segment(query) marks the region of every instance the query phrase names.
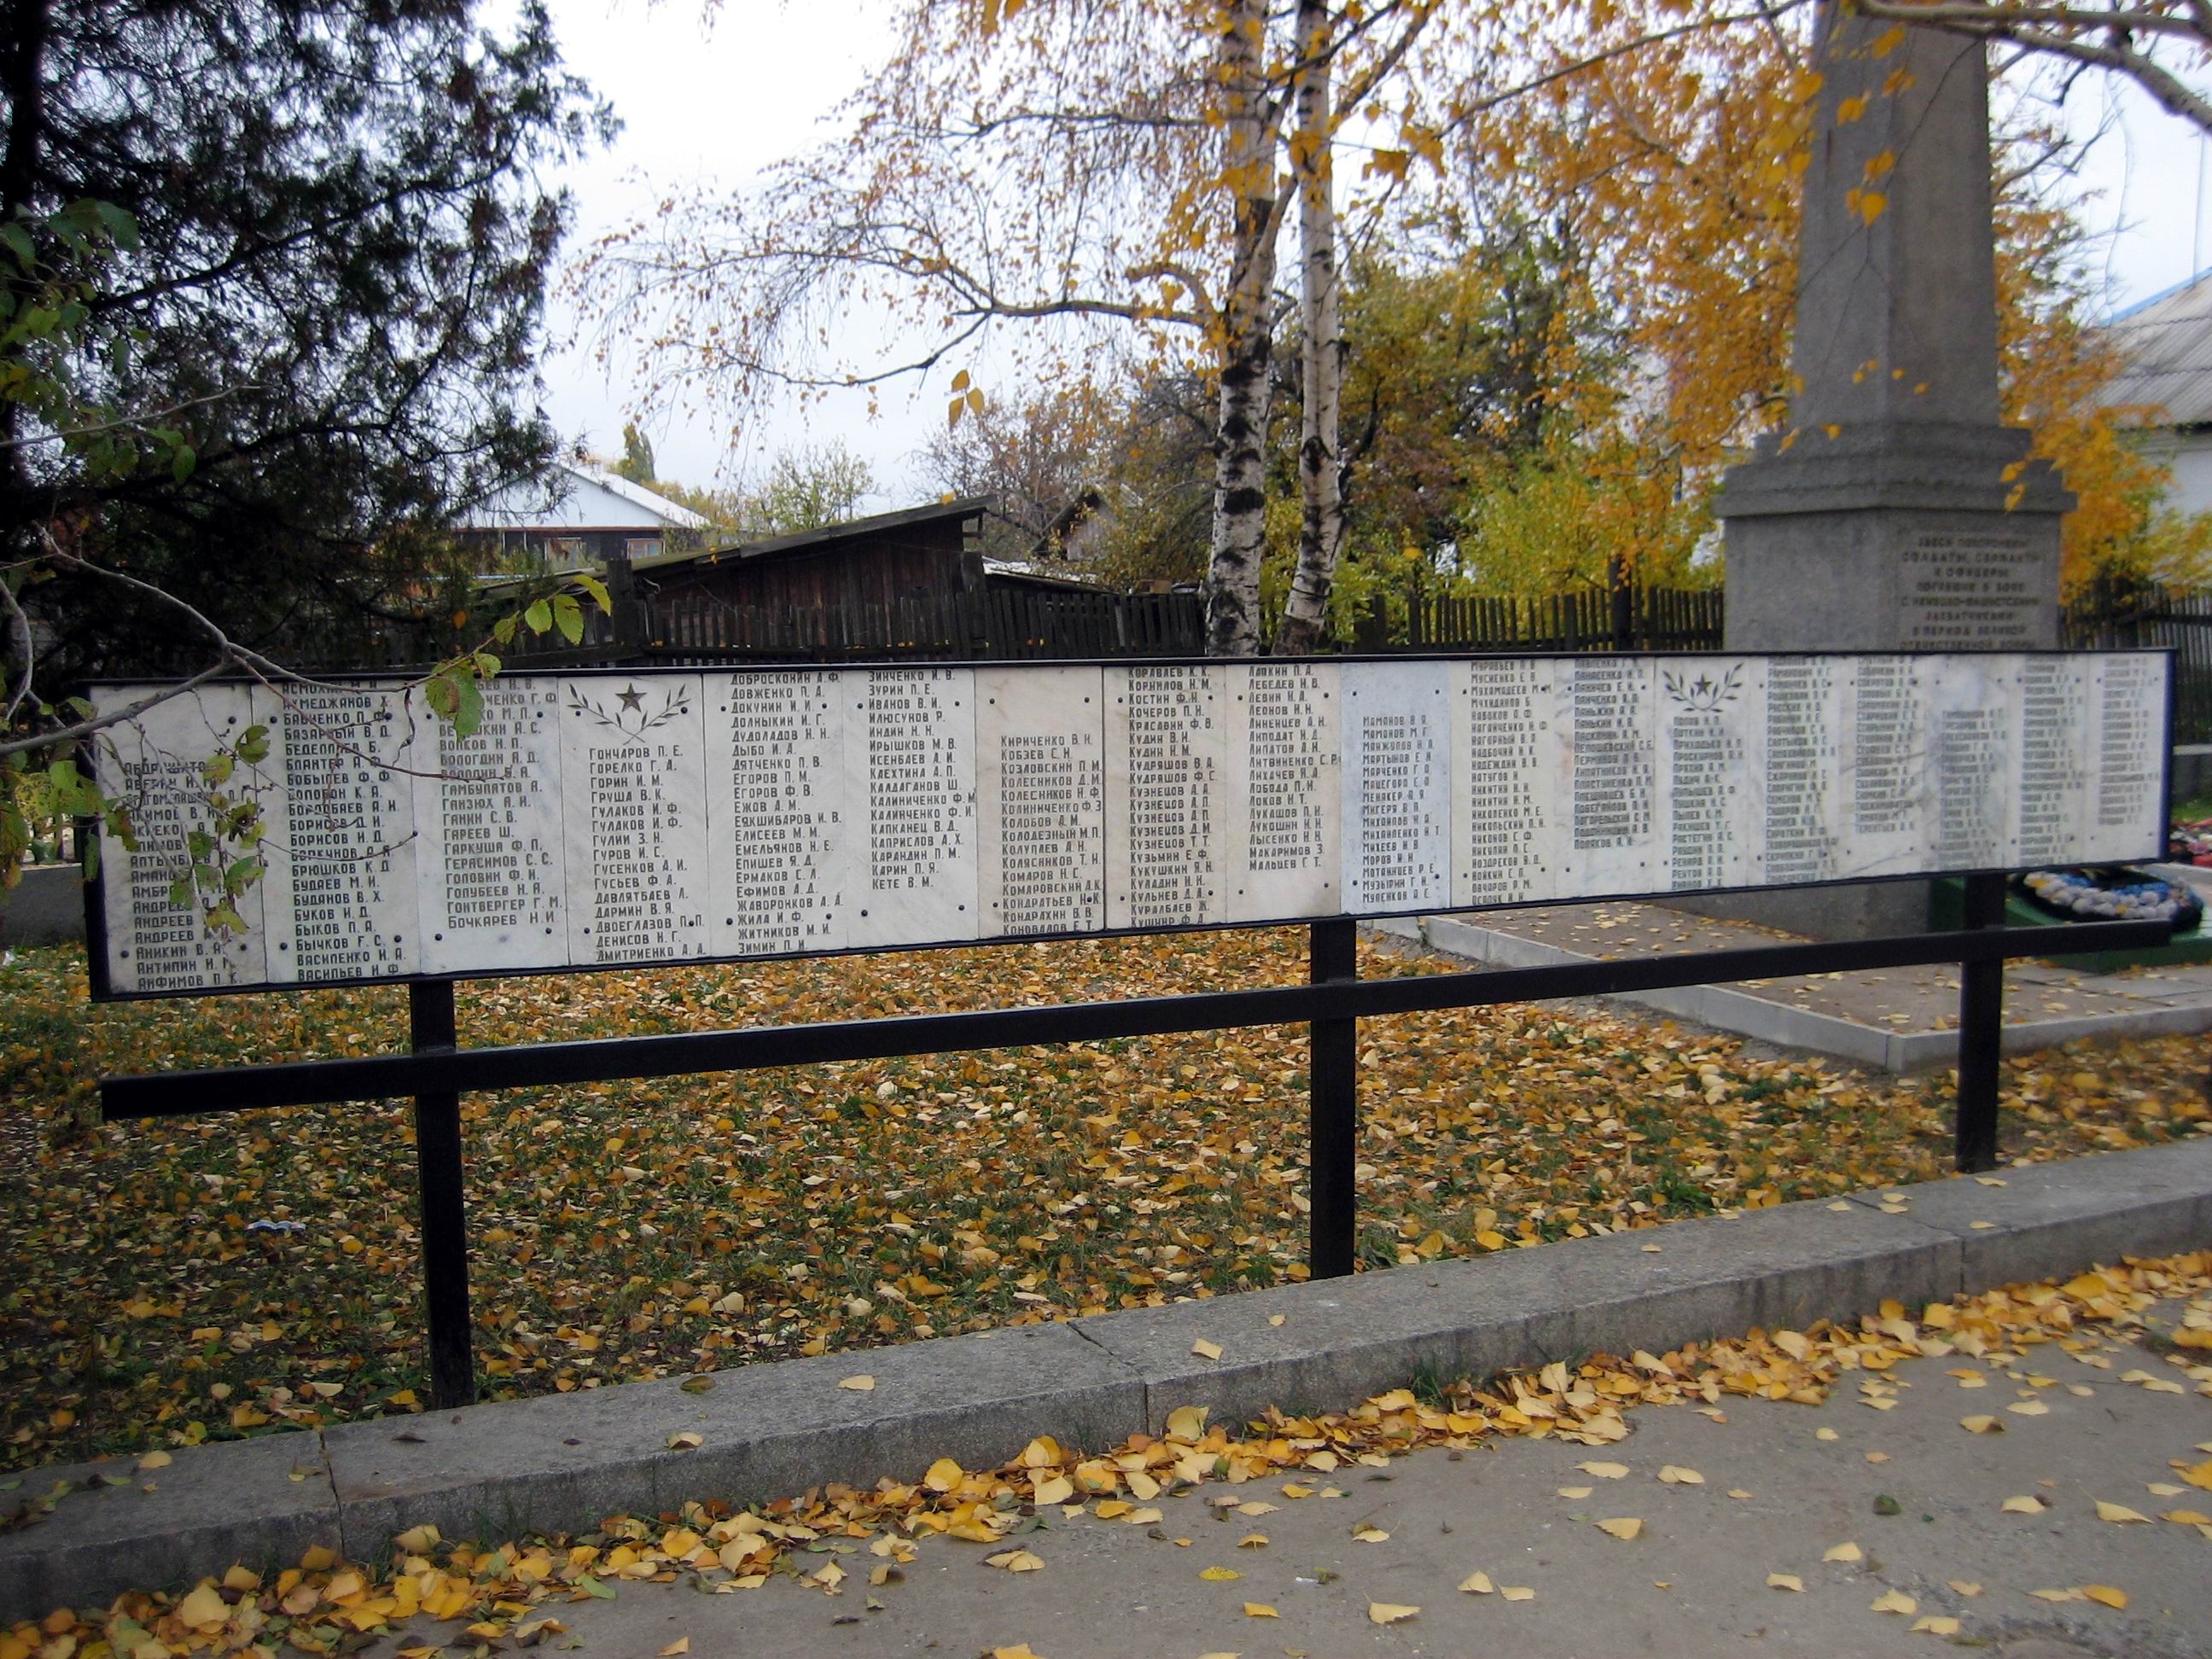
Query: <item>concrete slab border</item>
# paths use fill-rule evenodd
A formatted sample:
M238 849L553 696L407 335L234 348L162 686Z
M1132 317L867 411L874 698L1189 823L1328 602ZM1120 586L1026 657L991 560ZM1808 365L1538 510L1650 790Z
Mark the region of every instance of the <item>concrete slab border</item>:
M132 1477L130 1461L27 1472L18 1492L34 1497L65 1479L79 1486L40 1524L0 1532L0 1624L246 1564L288 1563L317 1543L372 1559L400 1528L429 1520L451 1537L586 1528L611 1512L658 1513L690 1498L757 1500L830 1482L915 1477L939 1455L979 1468L1006 1461L1040 1432L1090 1450L1160 1427L1176 1406L1207 1404L1219 1419L1285 1408L1336 1409L1419 1376L1480 1376L1602 1350L1622 1352L1868 1311L1888 1297L1915 1304L2027 1279L2068 1275L2100 1261L2212 1247L2212 1135L2186 1142L2003 1171L1997 1187L1967 1177L1905 1188L1902 1203L1865 1194L1220 1298L727 1371L698 1394L670 1379L181 1450L157 1476ZM1224 1350L1217 1363L1192 1352L1201 1335ZM860 1373L876 1379L866 1393L837 1386Z
M1956 1031L1895 1032L1812 1010L1771 1002L1723 984L1623 994L1617 999L1699 1024L1785 1047L1798 1048L1905 1076L1956 1064ZM2142 1009L2005 1024L2001 1042L2005 1054L2032 1053L2085 1037L2148 1037L2212 1030L2212 1002L2161 1006L2147 1001ZM1444 915L1411 920L1389 919L1369 925L1380 931L1476 963L1510 968L1576 963L1595 959L1551 944Z

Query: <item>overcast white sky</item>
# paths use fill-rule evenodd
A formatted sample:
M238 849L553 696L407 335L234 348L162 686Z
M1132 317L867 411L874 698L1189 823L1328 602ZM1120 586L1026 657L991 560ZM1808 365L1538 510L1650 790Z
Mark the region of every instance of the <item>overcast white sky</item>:
M708 27L694 0L550 0L567 61L611 101L626 127L615 146L573 172L580 243L626 220L671 188L702 181L727 185L823 137L830 112L889 48L881 0L723 0L721 15ZM2088 222L2098 234L2096 274L2108 308L2124 307L2181 282L2212 258L2212 182L2206 179L2207 144L2189 128L2094 74L2081 77L2069 107L2081 132L2094 131L2112 102L2112 130L2092 151L2081 176ZM910 459L943 419L943 393L933 388L914 398L895 391L872 422L859 393L753 426L744 452L732 453L725 428L704 410L679 411L647 427L661 473L694 483L744 477L781 448L839 439L872 461L880 486L876 507L905 506L927 495ZM556 305L553 323L556 347L544 365L550 415L563 434L612 452L638 389L619 363L604 371L584 349L562 347L574 320Z

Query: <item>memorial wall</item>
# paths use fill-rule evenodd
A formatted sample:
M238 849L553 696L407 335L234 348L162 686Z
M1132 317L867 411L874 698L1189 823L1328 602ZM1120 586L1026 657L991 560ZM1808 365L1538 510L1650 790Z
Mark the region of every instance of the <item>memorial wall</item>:
M1402 913L2156 857L2162 852L2168 659L2160 653L1926 656L1617 656L1167 665L823 667L503 677L484 689L483 726L465 739L397 686L210 687L167 702L103 739L102 780L133 801L138 850L106 844L95 904L105 928L103 996L749 957L1032 936ZM246 930L216 937L169 896L204 816L200 762L254 725L268 729L268 757L232 781L264 802L266 872L240 906ZM149 689L118 685L95 700L117 708Z

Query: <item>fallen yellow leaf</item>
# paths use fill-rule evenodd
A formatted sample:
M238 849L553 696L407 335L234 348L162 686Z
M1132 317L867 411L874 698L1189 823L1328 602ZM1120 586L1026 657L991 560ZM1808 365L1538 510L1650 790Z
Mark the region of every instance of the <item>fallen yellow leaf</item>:
M1471 1594L1487 1595L1493 1593L1494 1585L1486 1572L1475 1571L1458 1585L1459 1591Z
M2000 1419L1987 1414L1977 1414L1960 1419L1960 1425L1970 1432L1977 1434L2001 1433L2004 1431L2004 1425Z
M2116 1610L2124 1609L2129 1604L2129 1598L2125 1592L2113 1586L2093 1583L2081 1586L2081 1592L2087 1599Z
M1389 1533L1370 1523L1363 1523L1352 1529L1351 1535L1355 1540L1370 1543L1378 1543L1388 1540L1390 1536Z
M171 1453L157 1449L147 1452L139 1459L137 1467L139 1472L156 1470L170 1466L173 1461Z
M1929 1615L1919 1618L1911 1627L1912 1631L1946 1638L1958 1634L1961 1627L1960 1620L1955 1617L1939 1615Z
M1185 1406L1175 1409L1169 1413L1166 1421L1166 1434L1171 1438L1194 1442L1203 1437L1209 1408L1200 1406Z
M1419 1606L1370 1601L1368 1612L1370 1621L1381 1626L1405 1621L1416 1616L1420 1610Z
M1768 1587L1802 1594L1803 1588L1802 1579L1795 1575L1771 1571L1767 1577L1765 1582Z
M1584 1498L1589 1496L1595 1488L1588 1486L1561 1486L1556 1489L1556 1494L1561 1498L1574 1500Z
M1247 1601L1242 1606L1245 1616L1258 1619L1275 1619L1279 1617L1277 1609L1271 1605Z
M2100 1520L2117 1523L2148 1523L2149 1517L2127 1506L2099 1499L2094 1505Z
M228 1620L232 1610L212 1584L203 1583L186 1595L176 1608L177 1616L185 1624L198 1630L206 1630L221 1626Z
M1855 1541L1848 1541L1831 1547L1825 1552L1822 1559L1826 1562L1856 1563L1863 1560L1863 1553Z
M674 1450L682 1450L696 1449L703 1443L703 1437L696 1432L685 1431L670 1435L666 1443L668 1449Z
M1972 1598L1981 1594L1983 1587L1978 1582L1958 1580L1947 1581L1949 1588L1962 1597Z
M1002 1552L985 1558L986 1565L1003 1569L1014 1573L1040 1571L1046 1565L1044 1560L1025 1548Z
M1705 1484L1705 1479L1700 1473L1690 1468L1669 1464L1662 1467L1658 1477L1662 1483L1673 1485L1699 1486Z
M1595 1523L1600 1529L1616 1538L1625 1541L1635 1539L1640 1533L1643 1522L1639 1517L1616 1517L1599 1521Z
M1267 1547L1270 1540L1265 1534L1255 1533L1247 1535L1238 1540L1237 1547L1246 1549Z
M1202 1570L1197 1576L1203 1581L1215 1583L1231 1582L1242 1578L1242 1573L1233 1569L1215 1565Z
M2031 1514L2043 1513L2048 1507L2041 1499L2033 1495L2015 1495L2005 1498L2001 1505L2001 1512Z
M1893 1589L1870 1604L1873 1611L1910 1616L1917 1612L1917 1599Z
M688 1636L676 1639L659 1650L659 1659L677 1659L678 1656L688 1654L691 1649Z
M949 1457L940 1457L930 1466L924 1477L923 1485L930 1490L941 1493L949 1492L959 1486L964 1477L964 1471L957 1461Z
M1599 1478L1610 1479L1622 1479L1629 1474L1629 1466L1616 1462L1589 1461L1574 1465L1577 1469Z
M842 1389L860 1392L872 1392L876 1385L875 1378L872 1375L860 1374L841 1379L836 1387Z
M1223 1357L1223 1351L1219 1345L1204 1338L1200 1338L1194 1340L1191 1352L1198 1356L1210 1360L1218 1361Z
M2160 1513L2160 1518L2164 1521L2179 1524L2201 1526L2212 1526L2212 1516L2195 1510L2179 1509Z
M1499 1594L1504 1601L1516 1602L1530 1601L1534 1598L1535 1593L1533 1587L1499 1586Z

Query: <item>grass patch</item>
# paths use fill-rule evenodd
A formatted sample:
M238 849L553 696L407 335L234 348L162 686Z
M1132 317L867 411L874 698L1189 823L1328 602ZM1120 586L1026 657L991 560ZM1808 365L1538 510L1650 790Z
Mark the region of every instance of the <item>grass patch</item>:
M1238 1291L1304 1276L1304 1036L1294 1027L473 1097L464 1101L479 1354L493 1395L541 1393ZM333 990L91 1008L79 951L42 951L0 972L0 1115L36 1123L46 1150L0 1168L0 1465L15 1467L413 1409L423 1391L411 1130L405 1103L269 1111L85 1128L99 1074L396 1050L406 1041L403 990ZM1934 1176L1945 1168L1948 1079L1874 1080L1801 1060L1755 1060L1731 1041L1531 1005L1375 1020L1362 1024L1361 1259L1370 1269ZM1304 931L1285 929L480 982L460 989L461 1040L470 1046L1303 982ZM2032 1158L2166 1139L2203 1118L2201 1042L2185 1037L2007 1062L2008 1145ZM1427 970L1379 952L1362 958L1374 976ZM303 1222L300 1231L252 1231L254 1220Z

